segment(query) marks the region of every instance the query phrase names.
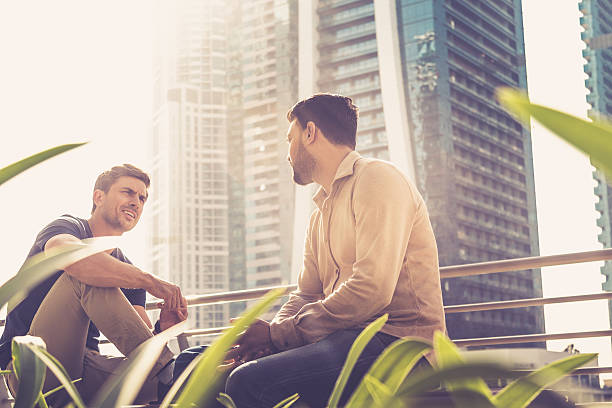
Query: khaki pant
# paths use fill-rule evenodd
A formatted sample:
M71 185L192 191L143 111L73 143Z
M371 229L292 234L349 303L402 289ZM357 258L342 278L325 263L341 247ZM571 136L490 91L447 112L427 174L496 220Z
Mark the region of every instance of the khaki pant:
M116 372L119 366L127 358L106 356L85 348L90 319L98 328L117 348L124 356L128 356L140 344L152 337L152 333L123 294L118 288L106 288L89 286L63 273L55 283L41 304L33 320L28 334L40 337L45 341L47 350L60 361L72 379L82 378L77 387L86 403L92 399L105 381ZM172 359L173 354L166 346L148 377L138 398L137 403L144 403L156 399L157 379L155 375L167 363ZM43 389L45 393L61 384L48 369ZM9 376L7 381L12 395L17 389L16 378Z

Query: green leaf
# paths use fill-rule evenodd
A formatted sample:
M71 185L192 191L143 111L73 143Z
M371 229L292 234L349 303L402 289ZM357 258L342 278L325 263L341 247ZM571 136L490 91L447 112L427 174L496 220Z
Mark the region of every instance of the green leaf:
M452 382L456 380L468 380L480 379L490 377L497 377L512 378L517 377L515 373L494 363L463 363L465 364L442 368L435 370L427 370L408 376L396 392L396 396L409 397L420 395L425 392L438 388L442 382ZM480 391L474 391L481 395Z
M170 404L182 386L189 377L191 373L199 363L202 359L204 357L204 353L202 353L193 359L181 373L173 383L171 387L166 394L159 407L160 408L167 408Z
M27 345L34 344L40 347L46 347L44 342L40 338L32 336L18 336L13 338L12 343L12 351L14 362L15 373L19 381L17 392L17 396L15 400L14 408L32 408L36 404L40 397L45 378L46 369L44 364L32 351L32 349Z
M49 408L49 407L46 401L44 394L41 392L38 399L37 403L40 408Z
M67 151L86 144L87 142L82 143L67 144L59 146L40 152L0 169L0 185L22 172L35 165L50 158Z
M370 369L366 374L377 379L386 385L393 393L397 392L398 388L412 369L422 356L432 348L430 344L424 341L417 339L405 338L397 341L392 344L379 356ZM371 402L371 397L363 380L354 392L349 400L348 406L368 406Z
M382 383L377 379L373 377L366 374L363 379L363 381L368 391L372 397L376 406L384 408L388 406L388 402L393 398L394 394L386 385Z
M8 280L5 284L0 287L0 307L9 302L8 313L25 298L30 289L47 278L58 270L61 270L70 265L82 259L97 253L116 247L119 240L118 237L96 237L56 247L28 258L15 276Z
M606 174L607 178L612 180L612 125L604 121L596 120L592 122L543 106L531 103L525 93L509 88L502 88L497 91L497 98L507 109L521 118L525 123L529 123L530 116L554 133L578 149L590 156L592 163Z
M221 375L217 368L223 360L231 346L235 344L238 338L256 318L270 308L277 299L285 293L284 288L271 291L258 303L239 318L231 328L224 332L220 338L204 352L195 367L191 376L177 400L177 406L181 407L202 406L210 400ZM173 395L167 395L160 408L164 406L164 401L173 399Z
M186 326L186 321L173 326L154 336L139 346L130 353L123 369L119 369L120 375L111 377L102 387L94 399L92 406L100 408L110 408L128 405L132 403L153 367L167 342L172 338L183 332Z
M598 355L595 353L586 353L574 355L568 357L549 364L529 374L514 381L494 396L492 400L497 407L512 408L518 408L527 406L543 389L557 381L577 368L594 359Z
M237 408L234 402L229 395L221 392L217 398L217 401L227 408Z
M43 394L43 397L47 398L48 397L53 394L65 388L65 386L63 385L61 385L57 387L52 389ZM82 378L79 378L72 381L70 382L73 384L78 383L76 382L82 381Z
M401 400L406 406L413 408L421 408L425 407L430 408L447 408L451 407L460 408L496 408L488 398L479 393L469 390L456 390L455 394L460 395L462 400L468 403L464 405L457 405L453 402L448 401L444 394L430 395L425 394L419 397L405 398Z
M333 408L337 407L347 382L356 363L363 350L370 341L375 335L385 324L388 318L388 314L385 314L368 325L359 335L352 345L344 365L336 382L328 402L328 407Z
M69 376L69 375L59 361L48 352L45 347L41 347L40 345L32 344L26 345L34 355L44 363L60 382L61 386L60 388L66 388L66 391L75 403L78 408L85 408L85 405ZM57 390L57 388L42 395L43 399Z
M465 364L464 360L461 356L458 349L447 336L438 331L434 335L434 349L438 366L442 370L446 368L461 366ZM468 405L464 398L463 394L453 392L459 390L469 390L482 395L490 399L492 395L490 390L482 378L467 378L463 379L454 379L445 381L446 388L453 394L453 398L458 406Z
M292 406L299 398L299 395L296 393L276 404L273 408L288 408Z

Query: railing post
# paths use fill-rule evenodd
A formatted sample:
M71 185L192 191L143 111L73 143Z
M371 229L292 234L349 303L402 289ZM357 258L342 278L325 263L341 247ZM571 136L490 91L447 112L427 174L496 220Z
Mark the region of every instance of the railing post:
M188 340L188 336L184 333L181 333L181 334L177 336L178 345L181 352L190 347L189 344Z

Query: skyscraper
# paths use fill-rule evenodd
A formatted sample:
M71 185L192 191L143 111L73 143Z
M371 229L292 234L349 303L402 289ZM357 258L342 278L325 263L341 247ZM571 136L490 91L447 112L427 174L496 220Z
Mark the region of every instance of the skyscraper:
M427 203L438 244L441 266L535 255L539 254L530 133L500 107L493 96L497 86L526 87L522 21L520 0L401 0L397 1L345 0L300 1L299 28L300 56L300 98L318 91L349 95L360 109L357 148L362 154L393 161L415 181ZM541 296L541 281L539 269L499 275L486 275L445 280L442 287L445 305ZM447 315L449 334L455 338L534 333L543 331L543 316L540 308Z
M580 35L587 45L582 54L586 61L583 71L588 75L585 84L588 90L587 101L590 105L588 113L589 117L596 119L601 116L610 117L612 113L612 71L611 67L612 59L612 1L600 0L583 0L578 4L583 16L579 19L584 30ZM612 246L612 190L611 183L602 172L595 171L593 175L597 183L594 191L599 200L596 204L596 209L599 214L597 225L601 228L601 232L597 237L606 249ZM612 291L612 262L606 261L601 270L606 279L602 286L605 291ZM608 302L611 312L612 310L612 302Z
M156 39L154 46L154 98L151 152L152 186L148 206L150 210L149 270L180 285L185 295L228 290L228 194L227 135L227 41L224 9L223 4L209 0L184 0L179 2L157 2ZM220 326L228 322L228 305L191 308L189 319L191 327Z
M246 288L245 196L244 175L244 145L242 99L242 59L241 36L232 34L228 39L228 109L227 143L228 177L228 219L229 251L228 269L229 275L229 291L242 290ZM226 23L228 32L233 32L242 22L242 8L240 0L227 1ZM244 303L230 303L230 316L236 316L244 309Z
M285 135L287 127L286 112L296 99L297 80L295 76L297 47L296 28L296 2L288 0L254 0L240 3L241 21L234 34L239 38L241 61L243 146L244 163L245 233L246 257L246 288L271 286L290 282L291 247L293 228L293 187L291 181L291 171L286 159Z
M186 293L206 293L276 285L289 282L293 217L293 189L283 136L287 127L285 113L296 100L296 0L271 0L215 2L208 0L183 0L176 5L171 2L159 2L157 17L157 58L155 68L155 113L153 135L152 169L162 191L169 187L174 192L167 199L153 197L152 270L180 284ZM228 323L227 311L236 316L243 304L210 307L208 312L196 312L193 327L220 326Z

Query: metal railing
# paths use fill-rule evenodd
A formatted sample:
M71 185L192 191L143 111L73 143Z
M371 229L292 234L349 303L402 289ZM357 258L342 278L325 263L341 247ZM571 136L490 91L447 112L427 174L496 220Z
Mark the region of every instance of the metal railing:
M439 268L441 279L481 275L485 274L524 270L545 267L599 261L612 260L612 249L599 250L548 256L539 256L444 267ZM589 294L557 297L522 299L471 304L444 306L445 314L538 306L551 304L608 299L612 299L612 292L602 292ZM452 340L460 347L542 342L548 340L600 337L612 336L612 330L595 330L591 331L554 333L520 335ZM251 300L260 298L273 289L284 289L286 294L296 289L298 285L285 285L272 287L208 294L187 296L188 306L200 306ZM178 337L179 343L182 350L187 344L187 338L195 336L217 335L227 329L227 327L196 329L187 330ZM612 366L583 368L575 372L581 374L612 373ZM147 302L146 308L150 310L159 309L161 304L160 300ZM4 321L0 321L0 325L4 325Z
M599 261L612 260L612 248L592 251L546 256L539 256L444 267L439 268L441 279L524 270L545 267ZM612 299L612 292L602 292L581 295L541 298L522 299L449 306L444 308L446 314L537 306L551 304L608 299ZM612 336L612 330L594 330L588 331L520 335L453 340L459 347L529 343L563 339L602 337ZM188 306L199 306L251 300L260 298L272 289L284 289L286 294L296 289L298 285L285 285L271 287L219 293L188 296ZM185 345L188 337L198 336L217 335L224 331L227 327L211 328L186 330L179 338L179 344ZM575 373L581 374L612 373L612 366L603 366L578 369ZM147 309L156 309L160 307L161 301L147 302Z

